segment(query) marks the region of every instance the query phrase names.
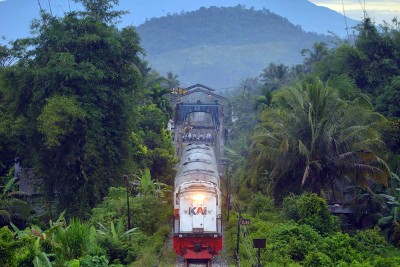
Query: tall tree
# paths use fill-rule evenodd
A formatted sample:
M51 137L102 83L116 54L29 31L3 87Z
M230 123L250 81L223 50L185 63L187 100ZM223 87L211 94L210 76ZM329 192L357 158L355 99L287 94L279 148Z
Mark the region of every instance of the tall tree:
M304 49L300 52L304 58L304 64L307 69L309 72L313 71L314 66L317 62L321 61L324 57L328 55L328 51L327 44L323 42L313 43L312 49Z
M130 148L133 123L132 114L136 103L140 103L140 89L137 82L138 78L137 67L142 50L139 45L139 39L134 29L130 26L119 31L111 22L123 13L113 11L113 0L92 1L82 0L85 11L80 13L71 12L60 18L41 12L41 19L33 22L33 29L37 34L36 38L28 39L29 51L20 58L19 63L1 71L2 91L7 100L7 108L15 118L21 117L30 122L25 125L25 138L21 140L25 146L23 157L25 166L34 166L36 176L43 178L47 198L52 201L55 195L61 206L73 213L82 215L101 198L109 186L122 176L129 164L131 152Z

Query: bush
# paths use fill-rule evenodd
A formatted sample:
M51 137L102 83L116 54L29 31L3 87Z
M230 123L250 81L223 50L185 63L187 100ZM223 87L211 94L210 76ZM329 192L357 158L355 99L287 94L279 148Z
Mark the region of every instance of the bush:
M132 207L132 214L135 214L132 218L133 226L137 227L147 234L152 235L162 225L168 220L168 217L172 215L172 209L165 203L161 202L157 196L145 195L143 196L134 198L134 201Z
M303 266L308 267L315 267L320 266L327 267L334 266L331 260L328 256L323 253L319 252L310 252L306 257L303 263Z
M270 240L271 244L271 248L269 248L273 254L271 259L274 261L276 258L280 258L284 255L295 261L303 261L309 253L317 251L317 245L321 239L321 236L313 229L307 225L299 225L289 223L291 224L280 224L273 228L268 234L267 240Z
M288 219L292 219L297 222L301 224L306 224L312 227L321 234L326 235L331 234L340 230L340 222L339 218L330 214L326 201L315 194L303 194L299 196L291 195L285 198L283 202L283 208L282 210L284 214Z
M0 266L14 267L15 266L31 266L34 255L34 245L35 239L31 236L25 236L14 240L14 234L6 225L0 229Z
M274 201L271 197L263 195L264 194L258 193L254 195L252 195L248 208L249 213L254 217L258 214L265 212L271 212L275 211L274 205Z
M77 259L86 255L90 253L89 252L91 247L91 234L89 226L83 223L79 220L73 219L70 223L65 229L59 228L57 230L54 238L56 250L57 259L63 262L63 261Z
M15 251L17 244L14 240L14 236L12 232L8 229L9 228L5 226L0 229L0 266L17 266Z
M109 263L108 259L104 256L95 256L87 255L87 256L80 258L80 267L107 267L109 266L108 262Z
M342 261L346 263L350 263L355 260L359 260L363 258L357 252L354 247L354 239L347 234L343 234L339 232L334 234L326 237L322 239L319 246L319 250L324 253L335 263Z
M380 256L379 256L374 259L373 264L374 267L400 267L400 259L399 257L389 258L384 258Z

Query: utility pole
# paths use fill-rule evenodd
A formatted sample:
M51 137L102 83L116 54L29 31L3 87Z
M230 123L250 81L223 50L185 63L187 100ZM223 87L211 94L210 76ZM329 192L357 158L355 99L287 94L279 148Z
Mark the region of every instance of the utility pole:
M124 175L124 180L126 184L126 190L127 206L127 215L128 225L128 229L126 230L130 230L131 228L130 211L129 195L130 193L129 186L128 175Z
M239 261L239 251L240 235L240 231L241 215L241 211L239 210L238 216L237 233L237 240L236 253L236 257L238 263Z
M227 222L229 222L230 213L231 203L231 182L229 170L229 166L228 165L227 172L227 195L228 193L227 200L227 210L228 208L227 217Z

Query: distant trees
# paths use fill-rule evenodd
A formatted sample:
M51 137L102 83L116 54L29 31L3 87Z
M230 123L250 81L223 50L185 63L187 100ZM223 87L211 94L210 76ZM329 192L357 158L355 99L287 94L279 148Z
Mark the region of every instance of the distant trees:
M316 64L316 73L320 75L325 80L336 75L345 74L355 81L357 86L364 92L370 94L375 97L381 94L384 87L389 84L394 77L398 76L400 72L399 47L396 45L400 37L399 29L394 26L385 25L378 27L367 17L357 26L358 34L354 46L344 44L334 49L330 50L326 56L321 62ZM383 101L382 97L379 101Z

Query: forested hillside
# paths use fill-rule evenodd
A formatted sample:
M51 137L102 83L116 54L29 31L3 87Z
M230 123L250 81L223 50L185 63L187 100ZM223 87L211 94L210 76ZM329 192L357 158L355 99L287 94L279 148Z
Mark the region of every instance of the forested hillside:
M250 76L256 76L267 63L278 62L291 65L301 63L302 59L300 51L305 48L310 48L313 43L321 41L328 42L333 39L332 37L305 32L298 26L293 25L288 20L266 10L258 11L240 6L234 7L220 7L202 8L197 11L170 15L160 18L154 18L137 27L138 33L149 60L154 68L163 73L171 71L179 75L181 80L193 83L201 82L215 87L225 87L240 82L240 80Z

